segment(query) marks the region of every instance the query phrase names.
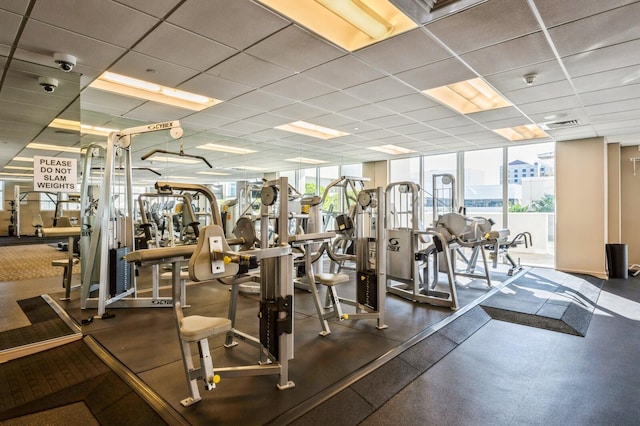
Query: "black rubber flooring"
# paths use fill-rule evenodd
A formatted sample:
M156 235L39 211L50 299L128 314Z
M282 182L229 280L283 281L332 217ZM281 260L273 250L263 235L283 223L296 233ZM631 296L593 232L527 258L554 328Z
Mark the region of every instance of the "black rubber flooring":
M26 345L73 334L74 332L56 313L51 307L43 298L37 297L17 301L32 325L0 332L0 350L8 349Z
M0 422L40 411L51 410L46 424L61 424L56 421L54 409L82 401L88 408L99 424L108 425L161 425L166 424L158 414L109 368L103 363L83 341L76 342L8 362L0 366Z

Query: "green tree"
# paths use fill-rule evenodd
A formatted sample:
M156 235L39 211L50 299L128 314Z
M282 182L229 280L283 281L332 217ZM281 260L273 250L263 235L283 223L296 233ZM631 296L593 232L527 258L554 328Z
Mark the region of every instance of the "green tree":
M543 199L533 201L532 204L533 210L537 212L555 212L555 200L554 195L548 194L544 194Z
M509 203L509 212L519 213L520 212L526 212L530 209L528 205L522 205L519 203Z

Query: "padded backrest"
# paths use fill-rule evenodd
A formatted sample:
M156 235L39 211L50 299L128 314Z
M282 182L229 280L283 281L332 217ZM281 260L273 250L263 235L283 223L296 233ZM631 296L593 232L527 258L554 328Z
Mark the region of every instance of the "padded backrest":
M32 216L32 226L35 227L42 227L44 226L42 218L40 214L39 214Z
M64 216L60 216L59 218L58 216L56 223L56 227L72 227L69 217Z
M231 251L229 246L225 238L223 229L218 225L208 225L201 229L196 248L189 261L189 273L191 281L206 281L235 275L238 273L239 267L237 263L229 263L224 266L224 272L220 272L214 273L212 267L212 256L209 242L211 237L217 237L221 238L222 247L222 251L227 252Z

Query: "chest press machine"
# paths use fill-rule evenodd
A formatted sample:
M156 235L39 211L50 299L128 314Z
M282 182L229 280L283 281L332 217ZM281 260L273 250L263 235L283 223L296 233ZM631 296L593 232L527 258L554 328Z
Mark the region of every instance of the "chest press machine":
M201 228L197 246L182 246L146 249L134 251L125 255L126 261L144 265L160 263L172 263L172 300L180 342L183 365L190 395L181 401L182 406L190 406L201 400L198 384L198 379L203 381L205 390L213 390L221 377L232 377L262 375L279 375L278 389L290 389L296 385L288 379L288 361L293 358L293 291L291 247L286 243L281 243L276 246L244 251L231 251L222 227L216 224ZM180 271L180 263L189 258L189 276L194 281L209 281L232 277L251 268L260 267L259 339L235 329L235 307L238 295L238 285L233 285L228 318L193 315L184 316L182 302L183 298ZM223 334L227 336L225 347L230 348L237 345L236 337L259 348L260 352L258 363L254 365L214 368L207 338ZM261 216L261 228L266 233L268 229L268 222L274 210L278 216L278 233L286 236L287 216L287 202L286 197L278 201L278 187L287 187L286 177L265 183L270 189L265 191ZM196 343L200 358L198 368L194 365L190 343ZM277 202L279 209L272 209Z

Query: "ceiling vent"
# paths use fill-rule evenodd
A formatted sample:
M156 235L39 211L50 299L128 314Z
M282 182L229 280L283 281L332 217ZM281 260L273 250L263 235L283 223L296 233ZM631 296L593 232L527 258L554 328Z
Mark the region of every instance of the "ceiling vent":
M478 4L486 2L488 0L389 0L392 4L417 23L421 25L461 11Z
M566 128L571 127L580 126L580 122L576 119L572 119L574 120L570 120L554 122L543 123L538 126L544 130L552 130Z

